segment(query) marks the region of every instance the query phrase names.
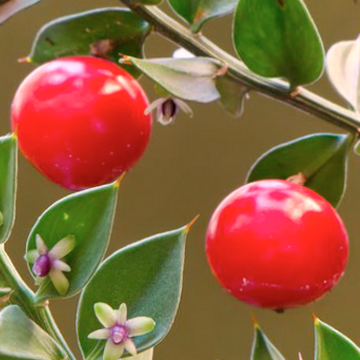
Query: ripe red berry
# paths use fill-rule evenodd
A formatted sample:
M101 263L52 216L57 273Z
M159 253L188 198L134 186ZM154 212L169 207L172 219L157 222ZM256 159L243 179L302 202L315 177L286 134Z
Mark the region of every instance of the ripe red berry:
M96 186L113 181L137 162L145 151L150 137L152 122L151 115L145 115L144 112L148 105L148 100L139 83L120 67L108 61L92 57L79 56L58 59L42 65L30 74L21 84L15 95L12 106L12 127L17 133L20 148L27 159L49 179L69 189L76 190Z
M307 188L287 181L277 180L264 180L248 184L239 188L222 201L211 218L208 228L206 242L207 257L214 274L223 287L233 296L249 304L261 307L279 310L301 306L319 298L327 292L337 283L344 272L348 257L348 240L346 230L339 216L332 206L318 194Z

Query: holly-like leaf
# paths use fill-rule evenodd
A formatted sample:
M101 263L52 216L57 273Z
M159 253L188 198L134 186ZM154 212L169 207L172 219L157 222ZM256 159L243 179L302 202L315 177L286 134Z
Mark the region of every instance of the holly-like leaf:
M327 54L326 61L326 67L328 76L333 86L338 92L352 107L358 114L360 111L360 36L356 40L350 41L343 41L336 44L331 47Z
M187 225L181 229L161 234L132 244L118 251L105 260L83 292L79 303L77 315L77 326L78 340L83 353L84 359L101 360L106 341L88 339L89 333L102 327L94 313L94 304L100 302L106 303L117 309L121 303L126 303L130 319L139 316L151 317L156 323L154 330L145 335L134 338L137 349L140 352L153 347L165 337L173 323L179 304L182 286L185 240L189 229Z
M341 333L323 322L316 318L315 321L315 360L338 360L342 359L351 360L360 360L360 351L356 344L355 344Z
M234 44L239 55L250 70L265 77L283 77L289 80L292 89L299 85L312 83L319 78L322 73L324 65L324 51L322 42L314 23L302 0L240 0L236 12L234 20Z
M11 135L4 136L0 138L0 214L0 244L5 243L8 239L11 233L15 219L15 206L17 182L17 140L15 136L10 134Z
M125 61L129 61L150 78L176 97L186 100L207 103L217 100L220 96L215 83L215 79L222 66L222 64L212 59L204 57L197 57L186 59L163 58L146 60L131 57L127 57Z
M39 0L4 0L0 1L0 24L4 23L7 20L13 16L20 11L37 3L41 1Z
M71 235L75 237L75 247L66 258L66 263L71 267L71 271L66 273L66 276L69 281L70 285L69 289L65 297L71 297L80 291L87 283L98 267L105 253L111 232L116 205L118 189L118 184L115 183L79 192L66 197L54 204L42 214L32 229L27 242L27 251L36 249L36 235L40 235L49 249L50 249L63 238ZM42 301L46 299L61 297L48 279L40 287L36 295L38 301Z
M170 4L174 11L190 24L192 31L196 33L200 31L205 22L209 19L222 16L232 12L235 8L237 4L238 0L168 0Z
M39 32L33 44L28 60L37 63L43 63L59 57L78 55L93 55L105 58L118 64L122 54L131 55L138 57L142 57L143 53L143 45L144 41L151 31L150 25L128 9L118 8L103 8L59 18L45 25ZM125 66L126 70L135 75L139 74L134 67Z
M12 305L3 309L0 313L0 356L1 360L60 360L67 359L66 355L50 336L36 324L28 318L18 306Z
M305 185L321 195L331 203L335 208L342 199L346 184L347 156L348 150L352 142L352 137L344 135L332 134L315 134L308 136L302 137L276 147L270 150L258 159L253 166L250 171L247 178L247 182L251 182L264 179L285 179L298 174L302 174L305 180Z
M226 111L231 115L235 117L241 117L244 111L244 104L245 100L249 93L249 89L241 84L240 84L228 77L222 76L217 79L216 84L218 90L221 96L220 102Z
M270 341L266 336L260 327L256 323L255 328L255 333L253 345L252 350L251 360L285 360L281 353L277 349Z

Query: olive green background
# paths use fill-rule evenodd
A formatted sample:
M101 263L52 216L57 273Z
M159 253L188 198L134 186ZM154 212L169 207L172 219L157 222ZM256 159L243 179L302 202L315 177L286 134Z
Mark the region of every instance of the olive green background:
M257 157L272 146L309 133L340 130L317 119L253 93L241 119L234 119L225 114L217 104L193 106L195 116L192 120L181 115L174 125L166 127L154 124L152 140L147 152L135 169L128 174L121 187L118 210L109 253L135 240L184 225L197 214L202 214L200 219L189 235L182 302L173 330L163 343L157 347L155 355L158 360L232 360L249 359L253 332L250 314L256 314L264 329L288 359L296 359L298 350L303 352L304 360L312 358L313 338L311 311L315 311L320 318L336 327L360 344L360 191L360 158L352 155L350 161L347 194L339 210L348 228L351 242L351 256L346 275L338 286L320 302L301 309L289 311L282 315L249 307L228 296L218 285L209 271L204 252L204 236L209 216L223 197L243 183L247 171ZM14 92L21 81L32 68L31 64L17 64L17 59L28 54L32 40L40 27L56 17L97 7L119 5L115 0L100 1L92 0L43 0L43 2L23 12L0 27L0 131L3 135L9 131L9 109ZM18 206L16 227L8 249L21 273L31 282L23 258L26 237L36 218L53 202L68 193L45 179L20 157ZM352 0L306 1L322 35L326 48L337 41L355 38L360 31L360 5L355 5ZM77 348L74 328L75 300L52 303L55 315L72 347ZM231 18L227 17L207 24L203 32L227 49L231 50ZM154 35L146 47L148 56L170 55L174 47ZM325 77L312 89L324 96L341 103ZM155 99L149 82L143 79L147 85L149 97Z

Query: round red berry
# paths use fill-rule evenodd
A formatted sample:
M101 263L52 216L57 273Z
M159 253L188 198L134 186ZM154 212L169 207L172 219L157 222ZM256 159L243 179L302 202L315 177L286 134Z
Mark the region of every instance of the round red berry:
M129 169L140 159L148 144L152 125L151 115L145 115L144 111L148 106L148 100L139 83L120 67L108 61L98 58L81 56L56 59L41 66L31 73L21 84L15 95L12 106L12 126L18 137L20 149L28 160L49 179L69 189L78 190L104 184L115 180L125 171Z
M333 207L323 198L312 190L288 181L276 180L263 180L240 187L223 200L211 218L208 228L206 242L206 250L209 263L214 274L223 287L233 296L251 305L278 310L297 307L318 299L330 290L339 280L344 272L348 257L348 237L342 221Z

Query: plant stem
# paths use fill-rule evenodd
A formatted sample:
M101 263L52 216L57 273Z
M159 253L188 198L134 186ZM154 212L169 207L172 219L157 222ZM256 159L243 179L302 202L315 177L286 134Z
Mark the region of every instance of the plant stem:
M360 122L360 118L353 112L335 104L309 91L302 88L297 96L291 96L289 89L289 84L283 81L264 78L255 74L248 70L242 62L220 48L203 35L199 34L195 34L155 6L143 6L136 3L132 0L119 0L124 4L153 26L155 31L182 47L193 53L194 55L211 57L221 61L228 66L228 70L227 75L231 77L250 90L256 91L284 103L315 116L350 132L359 134Z
M22 279L12 263L5 250L4 245L0 245L0 285L11 288L14 291L9 301L13 304L19 305L26 315L38 324L61 345L70 360L76 360L56 324L47 305L43 305L41 306L35 305L35 295L29 288Z

